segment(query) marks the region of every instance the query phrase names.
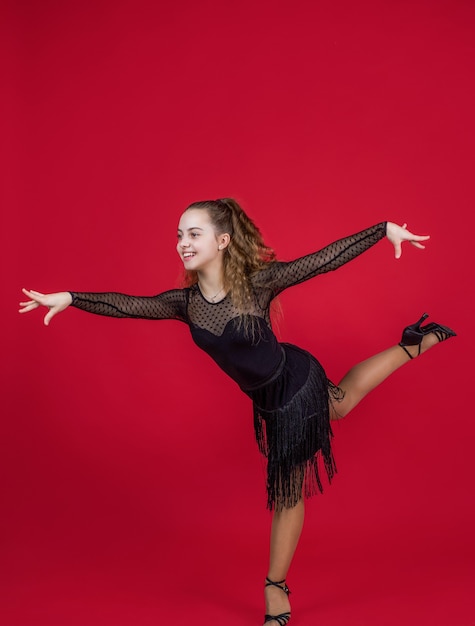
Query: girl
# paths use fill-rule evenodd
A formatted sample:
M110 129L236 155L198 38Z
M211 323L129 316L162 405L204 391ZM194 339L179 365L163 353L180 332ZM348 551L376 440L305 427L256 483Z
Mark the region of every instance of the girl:
M401 243L407 241L421 250L429 236L418 236L391 222L384 222L333 243L319 251L290 262L278 262L271 248L266 246L259 231L234 199L218 199L191 204L182 215L179 223L177 249L185 268L186 286L151 297L137 297L114 293L86 293L64 292L45 295L35 291L22 290L30 300L20 303L22 314L43 305L49 309L44 321L47 326L55 315L71 305L89 312L107 316L155 319L178 319L188 324L193 338L240 387L253 400L255 432L258 444L267 461L267 507L274 511L271 530L269 567L265 581L266 622L270 626L285 626L291 618L286 578L302 529L304 517L304 499L322 490L318 460L322 459L328 478L332 478L335 468L332 452L330 420L344 417L361 399L401 365L455 334L451 329L433 323L421 326L427 314L404 330L401 342L353 367L336 386L328 380L322 367L312 355L294 345L279 343L271 329L270 306L273 299L283 290L318 275L338 268L368 249L386 236L394 246L396 259L401 256Z

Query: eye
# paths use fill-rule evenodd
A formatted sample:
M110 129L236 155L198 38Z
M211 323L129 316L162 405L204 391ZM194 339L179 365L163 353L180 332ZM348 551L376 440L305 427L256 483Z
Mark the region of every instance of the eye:
M181 233L178 233L177 236L177 240L180 240L182 237Z
M194 238L198 237L200 233L196 232L192 232L191 235L192 238Z

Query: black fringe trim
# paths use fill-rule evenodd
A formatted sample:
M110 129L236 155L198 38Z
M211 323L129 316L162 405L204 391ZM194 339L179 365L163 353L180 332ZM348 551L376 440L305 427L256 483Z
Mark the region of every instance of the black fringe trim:
M278 511L295 506L303 496L307 498L323 491L319 467L322 462L330 483L337 470L331 447L331 439L333 435L330 424L329 401L340 401L345 393L328 380L322 367L311 355L307 353L311 361L307 380L286 405L270 411L261 409L254 402L254 424L256 439L260 450L267 460L267 509Z

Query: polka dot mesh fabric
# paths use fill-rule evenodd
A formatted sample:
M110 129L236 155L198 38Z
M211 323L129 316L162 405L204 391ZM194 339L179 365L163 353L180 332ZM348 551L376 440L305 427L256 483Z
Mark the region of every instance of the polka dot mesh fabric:
M278 262L271 264L261 272L258 277L259 284L267 285L267 289L272 291L273 298L288 287L298 284L318 275L335 270L363 253L385 236L387 222L383 222L360 232L339 240L314 253L309 254L291 262Z
M234 323L239 314L228 295L218 302L210 303L204 297L196 284L190 288L168 291L152 297L138 297L115 293L72 293L74 306L89 312L107 316L152 319L178 319L188 324L194 341L213 358L217 365L230 376L253 401L255 434L259 448L266 458L268 508L278 510L296 505L303 492L308 497L322 490L318 460L322 459L329 481L336 470L331 447L331 433L328 402L339 400L342 392L329 381L323 368L313 356L289 344L279 344L271 329L269 312L272 299L283 290L318 275L338 268L371 247L385 235L387 223L382 223L333 243L319 251L289 262L272 262L252 278L254 298L253 309L249 314L259 331L253 336L247 335L242 325Z
M229 321L239 315L228 296L216 303L207 302L196 285L189 289L178 289L167 291L155 296L140 297L111 292L101 293L85 293L71 292L73 300L72 305L80 309L96 314L122 318L163 319L177 319L208 331L216 336L221 336ZM386 221L355 234L341 239L316 252L289 262L275 262L268 265L253 278L255 301L253 314L263 318L270 327L269 309L271 300L285 289L316 276L336 269L353 259L368 249L386 235Z
M71 292L73 300L72 305L82 310L100 315L122 318L159 319L178 319L186 322L186 299L184 290L172 290L160 294L156 296L146 297L132 296L114 292L94 293L81 293Z

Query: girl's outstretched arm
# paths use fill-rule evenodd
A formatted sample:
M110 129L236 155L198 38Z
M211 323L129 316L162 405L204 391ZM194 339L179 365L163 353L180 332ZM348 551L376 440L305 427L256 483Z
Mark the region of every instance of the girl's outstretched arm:
M54 316L67 308L72 302L72 295L68 292L60 292L49 294L45 294L32 290L28 290L23 288L22 291L31 300L20 302L20 313L24 313L29 312L41 306L46 306L49 310L44 319L44 323L47 327Z
M407 230L406 225L400 226L391 222L382 222L355 234L338 240L318 251L289 262L276 262L271 264L259 273L258 278L263 283L273 292L272 298L285 289L314 277L337 269L355 258L373 246L379 241L386 236L394 246L396 259L401 256L401 245L403 241L409 241L418 248L424 248L422 242L430 237L416 235Z
M52 317L69 306L72 306L87 312L110 317L123 318L150 319L154 320L165 319L175 319L181 321L187 321L186 307L187 303L187 290L177 289L166 291L154 296L135 296L112 292L94 293L62 292L51 294L44 294L23 289L24 293L32 299L20 303L20 313L28 312L44 305L50 309L45 318L45 324L48 325Z

